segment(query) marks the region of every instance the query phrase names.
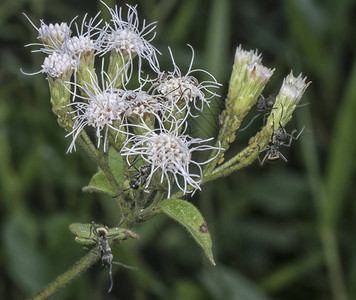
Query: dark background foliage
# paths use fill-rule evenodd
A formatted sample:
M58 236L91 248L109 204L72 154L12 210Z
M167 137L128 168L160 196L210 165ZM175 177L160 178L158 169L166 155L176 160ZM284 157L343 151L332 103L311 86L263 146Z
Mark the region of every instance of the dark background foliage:
M187 67L190 57L189 42L196 50L195 66L207 69L223 84L221 95L198 121L193 123L192 131L209 137L217 131L216 114L223 106L236 46L242 44L244 49L259 49L263 54L265 66L277 69L264 94L278 93L283 78L292 68L296 74L303 72L312 82L302 102L311 104L298 109L288 129L307 127L300 139L284 152L290 162L260 167L257 162L237 173L208 185L192 199L206 218L213 238L217 267L210 266L200 249L182 228L162 215L133 229L140 235L139 241L127 241L114 250L115 260L139 267L137 272L114 266L114 288L111 294L105 294L109 285L108 271L97 264L52 299L234 299L249 300L272 299L356 299L356 203L355 198L356 126L355 3L351 0L332 1L300 0L276 1L190 0L176 1L140 0L138 8L141 17L150 22L158 20L156 46L162 51L161 64L169 68L167 45L172 46L178 66ZM28 72L39 70L44 57L22 46L36 41L36 32L20 12L24 12L37 24L39 19L44 19L46 23L68 21L87 12L92 16L104 6L95 1L71 0L56 1L42 0L1 0L0 5L0 207L0 294L2 299L22 299L36 293L88 251L75 242L67 226L74 222L90 222L94 220L110 225L117 224L119 216L111 199L98 195L81 193L81 188L87 184L95 170L81 151L65 155L70 140L58 126L50 108L48 88L44 75L26 76L20 73L20 68ZM258 119L238 137L231 148L236 152L246 144L249 137L259 130L262 120ZM115 1L107 1L111 7Z

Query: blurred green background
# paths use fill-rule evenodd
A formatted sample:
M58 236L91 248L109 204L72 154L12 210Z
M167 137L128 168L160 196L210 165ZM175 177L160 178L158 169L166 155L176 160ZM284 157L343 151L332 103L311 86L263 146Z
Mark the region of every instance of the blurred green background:
M109 286L108 270L103 270L98 263L52 299L178 299L191 300L227 299L250 300L275 299L332 299L337 300L356 299L356 198L355 194L356 138L356 66L355 62L356 2L351 0L330 1L292 0L281 1L179 0L162 1L142 0L128 4L138 4L139 16L150 22L157 20L157 36L153 44L165 54L160 59L162 67L170 68L167 45L172 47L178 64L184 71L190 61L190 51L185 44L190 43L196 50L195 67L208 69L222 83L221 96L199 121L193 123L192 131L208 136L215 134L217 129L217 113L223 106L236 46L242 44L244 49L258 49L263 55L265 65L277 70L265 90L264 95L277 93L284 78L292 68L296 74L303 72L312 82L301 102L311 104L298 109L288 130L307 126L300 139L283 152L290 162L260 167L257 162L241 171L204 187L191 201L200 208L208 223L213 239L217 267L210 266L199 248L185 230L162 215L133 229L140 235L139 241L127 241L114 250L115 260L139 267L137 272L114 266L114 287L111 295L106 293ZM87 251L74 241L68 227L69 223L98 221L110 225L117 224L119 216L112 200L98 195L81 193L81 188L88 183L95 168L80 150L69 155L65 154L70 141L58 126L50 108L48 87L44 75L26 76L20 73L20 67L28 73L39 70L44 57L23 46L36 41L36 32L21 13L25 12L38 26L40 18L47 22L68 22L77 15L83 16L86 11L92 16L103 7L98 1L70 0L55 1L43 0L0 0L0 214L0 299L21 299L31 296L68 268ZM260 119L239 135L232 148L236 152L247 144L248 138L258 130L262 123ZM116 1L106 1L112 7Z

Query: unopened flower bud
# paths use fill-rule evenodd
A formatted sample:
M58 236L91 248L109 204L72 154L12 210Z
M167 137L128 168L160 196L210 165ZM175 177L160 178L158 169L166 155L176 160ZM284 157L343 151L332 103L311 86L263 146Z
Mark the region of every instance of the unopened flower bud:
M300 101L304 93L310 82L306 83L306 77L303 78L301 73L298 77L294 77L292 70L290 73L283 81L279 94L277 95L273 113L274 117L280 119L282 124L286 124L290 120L291 116L297 105Z
M268 68L262 65L262 58L260 54L257 54L257 51L246 51L241 49L240 45L236 51L234 64L229 87L228 104L232 109L232 113L240 116L246 113L256 102L257 98L272 75L274 70Z

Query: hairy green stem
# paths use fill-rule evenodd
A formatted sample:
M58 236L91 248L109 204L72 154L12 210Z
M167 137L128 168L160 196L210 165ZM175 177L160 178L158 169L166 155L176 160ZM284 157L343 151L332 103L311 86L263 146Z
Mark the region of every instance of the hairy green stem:
M77 142L80 146L87 154L92 161L97 165L101 164L100 163L97 150L86 133L85 131L82 131L78 139L77 138Z
M221 140L222 141L226 141L227 140L226 136L228 127L228 124L230 124L230 116L226 114L225 120L219 132L219 134L217 138L217 143L216 141L215 147L217 147L222 146L220 147L224 149L218 154L219 149L213 149L209 158L210 160L214 157L216 158L212 160L212 161L208 163L204 169L204 173L210 173L215 167L224 153L228 149L229 145L228 143L224 143L220 145Z
M262 137L257 143L257 148L255 144L250 145L238 154L232 158L224 164L214 170L211 174L207 174L205 180L210 181L220 177L225 177L229 175L233 172L245 167L250 164L255 160L256 160L259 154L260 150L265 149L265 148L269 142L269 137Z

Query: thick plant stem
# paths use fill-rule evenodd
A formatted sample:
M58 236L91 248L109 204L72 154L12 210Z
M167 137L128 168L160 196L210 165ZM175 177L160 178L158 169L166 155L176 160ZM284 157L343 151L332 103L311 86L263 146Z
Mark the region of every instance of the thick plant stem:
M230 123L230 117L231 116L227 115L218 135L217 140L217 144L216 142L215 147L219 147L220 145L220 141L224 141L226 142L222 144L221 145L221 149L222 147L221 153L218 154L219 149L215 149L211 151L210 159L216 156L216 158L214 159L209 163L207 165L204 169L204 173L208 173L212 171L215 167L218 164L219 160L223 154L228 149L229 145L226 141L227 141L226 135L228 134L228 130Z
M39 293L31 298L29 300L38 300L47 299L63 288L74 280L78 276L85 271L91 266L97 262L100 258L100 254L96 246L86 255L82 258L70 269L64 273L59 276L43 290Z
M87 154L93 162L101 168L105 175L112 188L113 188L115 192L119 192L119 187L117 182L110 169L107 163L103 158L99 156L99 154L97 150L87 135L83 130L82 132L79 139L77 139L78 143Z
M77 141L80 146L87 154L92 161L97 165L101 164L100 163L97 150L88 136L85 131L82 131Z

